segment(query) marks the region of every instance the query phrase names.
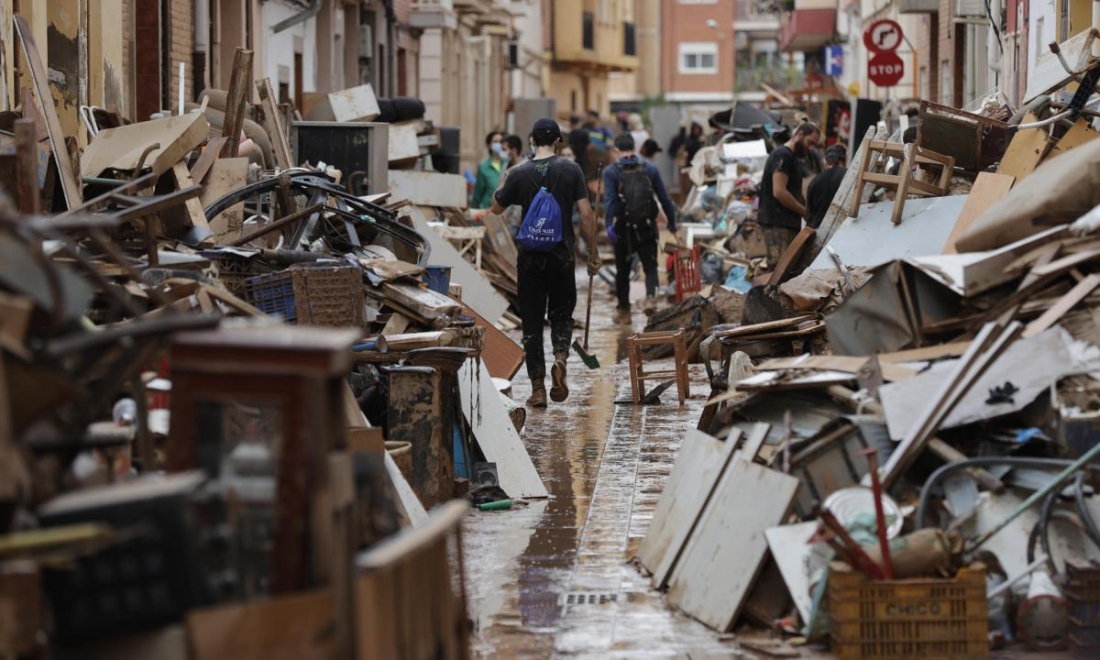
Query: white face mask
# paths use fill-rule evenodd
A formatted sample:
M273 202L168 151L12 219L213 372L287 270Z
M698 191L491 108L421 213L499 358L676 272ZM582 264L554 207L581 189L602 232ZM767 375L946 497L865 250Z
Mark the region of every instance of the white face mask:
M497 142L491 144L491 151L502 158L507 158L506 152L502 143Z

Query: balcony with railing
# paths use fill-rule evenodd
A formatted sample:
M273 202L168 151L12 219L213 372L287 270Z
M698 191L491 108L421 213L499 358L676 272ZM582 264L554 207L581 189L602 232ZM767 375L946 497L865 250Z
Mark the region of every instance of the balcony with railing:
M779 36L780 49L788 52L801 51L809 52L820 49L835 39L837 20L836 0L794 0L794 8L792 12L783 15Z
M804 84L804 72L795 68L777 65L757 64L745 64L739 61L736 73L735 86L735 91L741 93L762 91L765 85L779 91L802 88Z
M423 29L431 29L435 28L446 29L457 29L457 15L455 11L454 0L415 0L410 6L409 22L412 27Z
M735 32L756 33L778 33L780 23L777 12L771 12L760 6L758 0L736 0L734 26Z

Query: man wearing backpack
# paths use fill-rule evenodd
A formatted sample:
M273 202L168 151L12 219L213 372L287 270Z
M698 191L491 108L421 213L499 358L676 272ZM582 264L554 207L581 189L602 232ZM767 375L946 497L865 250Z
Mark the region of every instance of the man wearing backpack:
M593 276L599 269L595 224L583 173L577 164L556 155L557 146L563 140L559 126L553 119L543 118L535 122L529 138L536 149L534 158L512 169L501 187L495 194L491 212L498 215L511 205L522 205L523 220L516 238L519 254L517 262L519 299L526 367L533 386L527 406L545 407L547 403L543 339L544 317L549 319L554 360L551 372L552 380L550 399L559 403L567 399L566 365L572 339L573 315L577 297L575 270L575 237L571 217L574 204L580 210L582 228L587 234L589 249L588 273Z
M616 137L614 143L620 154L620 159L604 171L604 202L608 236L615 246L616 268L616 290L619 311L627 311L631 308L629 299L631 256L636 253L641 261L645 275L647 298L655 297L658 285L657 260L658 217L660 209L664 210L668 231L676 233L676 209L654 164L641 159L634 153L635 145L634 138L627 132Z

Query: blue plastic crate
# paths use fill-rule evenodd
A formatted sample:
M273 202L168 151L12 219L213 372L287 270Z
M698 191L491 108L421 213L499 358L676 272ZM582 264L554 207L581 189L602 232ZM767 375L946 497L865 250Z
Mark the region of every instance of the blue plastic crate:
M246 295L248 302L264 313L283 317L287 323L297 323L297 312L294 291L294 282L289 272L284 271L266 275L262 275L249 278L245 281Z

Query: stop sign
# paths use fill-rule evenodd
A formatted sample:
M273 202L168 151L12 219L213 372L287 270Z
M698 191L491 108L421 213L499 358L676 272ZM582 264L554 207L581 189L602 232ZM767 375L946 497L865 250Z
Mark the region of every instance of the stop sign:
M900 81L904 74L904 61L892 51L875 53L868 63L868 72L870 81L878 87L888 87L895 86Z

